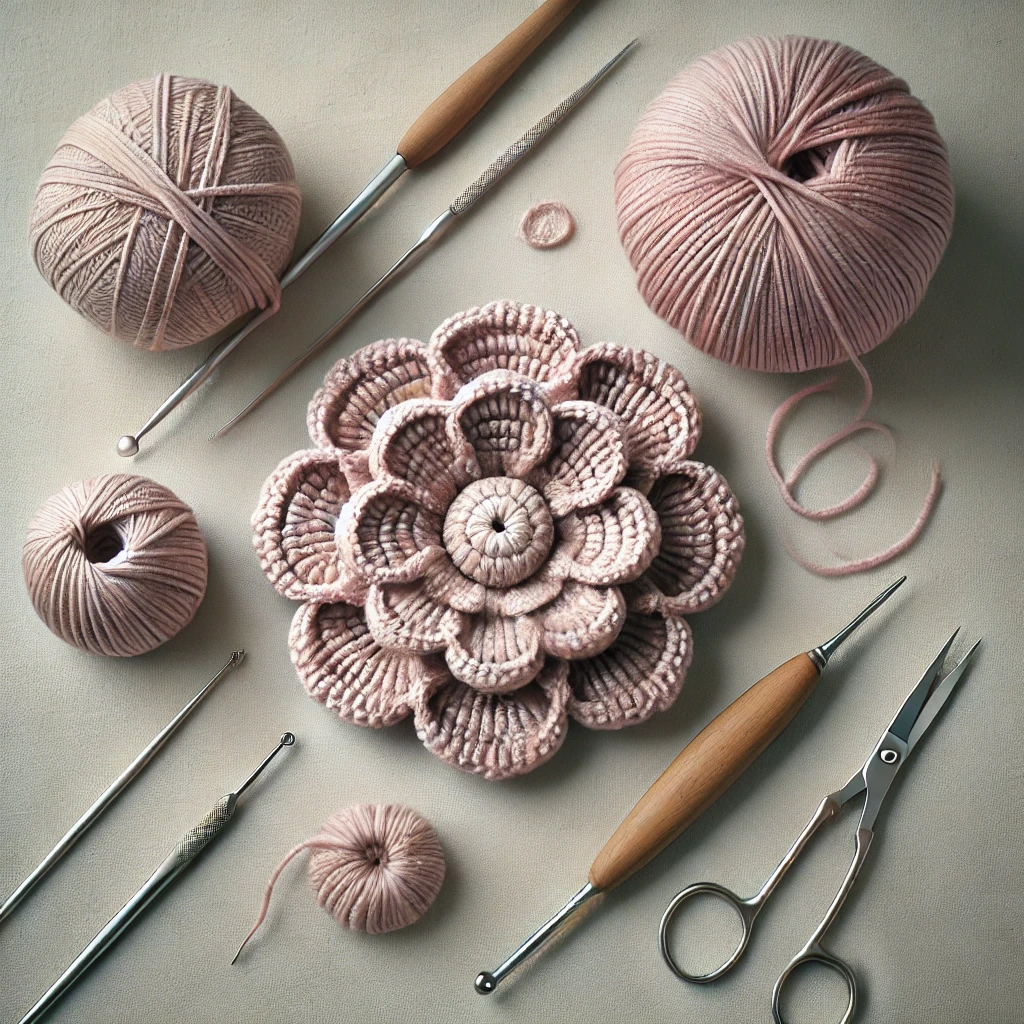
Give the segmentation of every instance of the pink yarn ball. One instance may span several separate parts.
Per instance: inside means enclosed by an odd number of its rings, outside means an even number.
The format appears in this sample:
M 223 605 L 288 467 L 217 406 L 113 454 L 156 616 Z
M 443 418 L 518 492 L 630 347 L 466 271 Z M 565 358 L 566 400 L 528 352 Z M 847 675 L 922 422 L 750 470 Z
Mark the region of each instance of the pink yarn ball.
M 836 364 L 875 347 L 916 310 L 949 239 L 953 216 L 953 189 L 946 150 L 928 110 L 910 94 L 906 83 L 862 54 L 840 43 L 800 37 L 743 39 L 697 60 L 672 81 L 644 112 L 617 167 L 615 191 L 620 236 L 647 304 L 699 349 L 732 364 L 768 371 L 799 371 Z
M 81 650 L 95 654 L 124 657 L 148 652 L 176 635 L 193 618 L 205 593 L 207 582 L 207 546 L 191 508 L 168 489 L 139 475 L 109 474 L 70 484 L 43 503 L 31 521 L 23 550 L 23 571 L 29 594 L 39 616 L 58 637 Z
M 412 924 L 428 909 L 438 894 L 445 875 L 445 858 L 433 825 L 407 806 L 361 804 L 348 807 L 326 819 L 317 838 L 310 843 L 309 880 L 319 903 L 343 926 L 371 933 L 391 932 Z
M 173 349 L 200 342 L 252 309 L 275 310 L 279 300 L 278 276 L 289 262 L 299 223 L 301 198 L 289 152 L 272 126 L 226 87 L 195 79 L 164 74 L 122 87 L 71 126 L 42 175 L 33 207 L 30 234 L 34 260 L 43 276 L 69 305 L 106 333 L 150 350 Z
M 292 848 L 278 864 L 267 883 L 258 917 L 235 956 L 235 961 L 266 919 L 274 887 L 286 866 L 301 852 L 310 850 L 309 879 L 319 904 L 342 926 L 371 933 L 396 931 L 417 921 L 434 901 L 444 880 L 446 869 L 444 854 L 433 826 L 418 813 L 402 805 L 359 804 L 344 808 L 329 817 L 318 834 Z

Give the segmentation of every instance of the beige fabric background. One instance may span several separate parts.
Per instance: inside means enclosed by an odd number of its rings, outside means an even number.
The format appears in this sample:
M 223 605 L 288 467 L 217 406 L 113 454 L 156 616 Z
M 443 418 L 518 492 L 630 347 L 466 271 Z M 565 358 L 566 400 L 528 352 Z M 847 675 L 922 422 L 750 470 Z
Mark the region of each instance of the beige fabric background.
M 199 360 L 205 347 L 158 357 L 107 339 L 63 306 L 34 270 L 26 230 L 36 179 L 68 123 L 117 86 L 163 70 L 226 82 L 274 123 L 292 151 L 305 199 L 300 247 L 311 241 L 385 159 L 426 103 L 531 10 L 533 0 L 449 0 L 442 4 L 349 0 L 3 3 L 0 312 L 4 388 L 0 758 L 0 893 L 10 891 L 109 781 L 239 645 L 250 655 L 96 828 L 0 930 L 0 1019 L 16 1020 L 218 796 L 238 784 L 286 728 L 300 739 L 252 793 L 231 829 L 58 1008 L 53 1021 L 768 1021 L 771 984 L 827 906 L 852 852 L 852 814 L 824 837 L 780 890 L 741 969 L 713 987 L 685 987 L 659 961 L 655 930 L 664 904 L 684 884 L 707 877 L 752 892 L 819 802 L 856 768 L 929 658 L 956 624 L 987 641 L 974 672 L 894 790 L 868 865 L 828 945 L 852 963 L 864 985 L 863 1022 L 1008 1024 L 1024 1021 L 1021 680 L 1021 408 L 1024 236 L 1022 130 L 1024 11 L 1018 2 L 855 3 L 764 0 L 755 4 L 588 0 L 449 150 L 404 183 L 286 296 L 284 310 L 148 441 L 143 455 L 128 465 L 113 450 Z M 289 662 L 285 637 L 294 606 L 271 591 L 250 548 L 248 520 L 262 481 L 282 456 L 305 445 L 304 406 L 332 360 L 384 335 L 426 337 L 447 314 L 500 297 L 540 303 L 569 315 L 585 339 L 641 345 L 681 366 L 702 403 L 707 427 L 697 455 L 723 471 L 740 497 L 748 526 L 748 552 L 733 590 L 718 608 L 693 619 L 695 658 L 678 705 L 644 727 L 606 735 L 573 727 L 557 758 L 525 779 L 498 785 L 460 774 L 423 751 L 409 723 L 378 734 L 341 723 L 303 694 Z M 695 352 L 644 307 L 616 238 L 612 172 L 639 112 L 675 71 L 709 48 L 757 31 L 838 37 L 906 77 L 934 114 L 950 150 L 959 199 L 953 240 L 920 312 L 866 361 L 878 388 L 874 413 L 901 435 L 877 497 L 845 523 L 814 530 L 785 511 L 764 468 L 763 437 L 769 413 L 801 380 L 734 371 Z M 65 647 L 35 618 L 20 576 L 20 547 L 30 515 L 42 500 L 70 480 L 127 468 L 156 478 L 193 505 L 210 544 L 210 590 L 193 625 L 157 652 L 129 661 L 98 660 Z M 475 972 L 493 966 L 583 883 L 591 859 L 638 796 L 692 735 L 763 672 L 825 638 L 900 571 L 912 580 L 897 600 L 845 651 L 783 738 L 671 849 L 495 999 L 473 994 Z M 283 876 L 266 932 L 235 968 L 227 963 L 252 920 L 270 868 L 335 809 L 355 801 L 405 801 L 437 824 L 450 869 L 438 902 L 417 926 L 386 938 L 343 932 L 315 905 L 299 863 Z M 644 45 L 426 261 L 244 425 L 218 444 L 205 439 L 353 300 L 488 161 L 634 35 Z M 814 578 L 785 556 L 783 534 L 816 558 L 867 553 L 901 536 L 915 515 L 936 457 L 949 485 L 922 542 L 893 566 L 842 581 Z M 539 254 L 513 237 L 522 210 L 546 197 L 565 200 L 579 221 L 577 236 L 565 249 Z M 857 395 L 850 373 L 845 402 L 810 406 L 784 440 L 787 461 L 850 411 Z M 848 451 L 817 471 L 804 490 L 808 501 L 834 499 L 858 480 L 864 464 Z M 806 1021 L 827 1019 L 805 1000 Z

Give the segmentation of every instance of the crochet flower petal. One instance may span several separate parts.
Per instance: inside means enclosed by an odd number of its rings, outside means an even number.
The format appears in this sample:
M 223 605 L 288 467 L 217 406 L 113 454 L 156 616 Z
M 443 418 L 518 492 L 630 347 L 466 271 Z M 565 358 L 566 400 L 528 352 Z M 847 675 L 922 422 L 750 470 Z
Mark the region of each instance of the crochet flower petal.
M 571 716 L 585 726 L 597 729 L 616 729 L 643 722 L 656 712 L 667 709 L 677 697 L 692 656 L 692 641 L 689 627 L 684 619 L 642 614 L 630 611 L 618 637 L 607 650 L 588 659 L 569 661 L 569 683 L 572 691 L 568 709 Z
M 568 669 L 565 661 L 550 659 L 534 681 L 510 694 L 481 693 L 454 679 L 443 679 L 419 688 L 415 707 L 416 732 L 428 749 L 448 764 L 491 780 L 502 780 L 527 773 L 549 759 L 561 745 L 567 732 Z
M 373 637 L 382 647 L 391 648 L 407 653 L 423 654 L 442 650 L 455 638 L 462 624 L 462 615 L 431 597 L 420 580 L 410 584 L 374 584 L 370 586 L 365 603 L 366 620 Z
M 491 588 L 487 590 L 485 603 L 487 610 L 493 614 L 509 616 L 519 616 L 533 611 L 555 599 L 562 590 L 567 568 L 567 559 L 560 559 L 556 562 L 550 559 L 526 581 L 505 589 Z
M 676 368 L 646 352 L 612 345 L 601 345 L 584 350 L 579 357 L 579 397 L 605 406 L 620 416 L 624 425 L 631 471 L 628 481 L 635 476 L 641 479 L 659 476 L 666 463 L 691 455 L 699 439 L 701 424 L 699 408 L 683 376 Z
M 301 681 L 309 694 L 350 723 L 377 728 L 392 725 L 409 714 L 418 684 L 418 659 L 382 649 L 370 633 L 362 608 L 343 603 L 318 605 L 309 602 L 299 608 L 292 622 L 289 639 L 291 657 Z
M 657 480 L 648 497 L 660 520 L 662 532 L 660 551 L 645 575 L 667 596 L 662 603 L 665 610 L 675 614 L 691 613 L 709 607 L 722 596 L 734 578 L 745 544 L 743 521 L 737 500 L 723 477 L 712 468 L 696 461 L 682 461 L 675 471 Z
M 252 516 L 253 542 L 265 573 L 279 593 L 296 600 L 338 601 L 360 601 L 364 592 L 364 584 L 338 556 L 335 534 L 337 516 L 349 496 L 348 486 L 335 457 L 330 453 L 317 450 L 295 452 L 283 460 L 264 484 L 258 505 Z
M 337 448 L 345 452 L 358 452 L 368 448 L 376 423 L 386 410 L 409 398 L 428 396 L 432 387 L 426 347 L 416 340 L 402 338 L 382 340 L 361 349 L 350 358 L 341 360 L 329 371 L 322 386 L 315 394 L 308 408 L 307 424 L 312 443 L 323 448 Z
M 369 582 L 386 583 L 410 582 L 423 576 L 431 566 L 447 559 L 441 540 L 441 517 L 425 507 L 421 493 L 402 481 L 384 479 L 367 485 L 359 490 L 343 509 L 338 529 L 342 542 L 342 552 L 357 572 Z
M 509 617 L 484 613 L 466 620 L 461 632 L 446 648 L 445 657 L 448 667 L 455 678 L 481 692 L 505 693 L 524 686 L 538 674 L 544 660 L 541 644 L 541 629 L 531 616 Z
M 507 371 L 497 370 L 486 374 L 465 385 L 456 396 L 451 414 L 451 429 L 461 431 L 475 452 L 484 476 L 502 475 L 523 478 L 549 455 L 552 441 L 552 421 L 549 405 L 537 383 Z
M 588 658 L 606 649 L 620 633 L 626 616 L 626 603 L 618 587 L 597 588 L 581 584 L 567 583 L 560 596 L 545 608 L 540 619 L 543 630 L 542 645 L 548 654 L 567 659 Z
M 575 396 L 574 363 L 580 345 L 578 335 L 568 320 L 556 313 L 530 305 L 497 302 L 454 315 L 444 322 L 433 333 L 429 345 L 434 382 L 434 395 L 450 399 L 461 386 L 489 371 L 498 369 L 509 370 L 535 380 L 546 387 L 553 402 Z
M 448 557 L 432 566 L 429 574 L 422 580 L 427 593 L 438 602 L 443 603 L 458 611 L 472 614 L 480 612 L 484 609 L 487 599 L 487 589 L 483 584 L 469 579 L 453 566 Z
M 615 489 L 610 497 L 596 508 L 573 513 L 558 523 L 563 548 L 555 556 L 561 560 L 568 550 L 572 555 L 567 567 L 567 576 L 579 582 L 606 586 L 636 579 L 647 569 L 658 549 L 660 529 L 656 513 L 644 496 L 632 488 L 622 487 Z
M 475 454 L 459 432 L 450 433 L 447 424 L 448 403 L 430 399 L 412 399 L 390 410 L 379 420 L 371 441 L 368 461 L 370 474 L 376 478 L 388 475 L 405 480 L 428 495 L 435 511 L 443 513 L 461 487 L 479 474 Z
M 626 476 L 627 462 L 621 421 L 610 410 L 591 402 L 571 401 L 560 404 L 553 411 L 553 441 L 551 455 L 535 476 L 554 516 L 563 516 L 574 509 L 596 505 L 611 494 L 613 489 Z

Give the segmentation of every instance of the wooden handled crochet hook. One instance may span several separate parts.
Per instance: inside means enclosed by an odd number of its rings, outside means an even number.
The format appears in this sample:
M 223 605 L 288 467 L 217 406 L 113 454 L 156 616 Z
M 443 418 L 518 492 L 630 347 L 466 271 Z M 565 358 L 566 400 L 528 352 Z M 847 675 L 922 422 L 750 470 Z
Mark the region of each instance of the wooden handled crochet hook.
M 906 581 L 905 575 L 888 587 L 835 636 L 814 649 L 790 659 L 749 688 L 693 739 L 639 800 L 592 863 L 586 884 L 560 911 L 532 935 L 494 971 L 479 973 L 474 986 L 481 995 L 493 992 L 507 975 L 545 944 L 573 913 L 593 896 L 611 890 L 649 862 L 721 796 L 793 718 L 813 690 L 824 667 L 841 644 Z
M 297 279 L 368 211 L 407 170 L 418 166 L 437 153 L 462 130 L 535 49 L 544 41 L 578 4 L 580 0 L 547 0 L 515 29 L 464 73 L 427 107 L 403 136 L 394 154 L 336 219 L 285 273 L 279 282 L 282 291 Z M 132 457 L 139 452 L 139 441 L 205 381 L 221 363 L 265 318 L 255 316 L 233 335 L 217 345 L 202 364 L 165 400 L 135 435 L 124 435 L 118 440 L 117 449 L 122 457 Z
M 568 96 L 515 142 L 500 156 L 439 215 L 426 226 L 414 244 L 330 327 L 238 413 L 211 436 L 210 441 L 223 436 L 258 406 L 329 343 L 360 313 L 397 278 L 418 263 L 449 229 L 469 212 L 482 197 L 486 194 L 592 91 L 595 86 L 638 44 L 635 38 L 607 62 L 586 82 Z

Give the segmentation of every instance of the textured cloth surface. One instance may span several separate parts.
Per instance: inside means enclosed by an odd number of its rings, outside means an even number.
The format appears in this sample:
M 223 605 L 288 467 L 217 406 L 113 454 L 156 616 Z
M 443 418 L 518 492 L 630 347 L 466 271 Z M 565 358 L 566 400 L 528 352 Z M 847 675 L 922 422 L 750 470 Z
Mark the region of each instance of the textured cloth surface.
M 306 198 L 298 248 L 306 246 L 381 165 L 425 104 L 532 9 L 535 0 L 247 2 L 146 5 L 70 0 L 54 6 L 13 0 L 5 6 L 0 280 L 4 501 L 0 762 L 0 888 L 10 891 L 96 796 L 239 646 L 249 654 L 116 804 L 0 930 L 0 1020 L 17 1020 L 191 826 L 291 728 L 299 740 L 256 784 L 229 830 L 57 1009 L 53 1024 L 327 1021 L 613 1024 L 691 1020 L 769 1024 L 771 984 L 826 909 L 852 853 L 848 818 L 820 838 L 767 907 L 744 966 L 715 986 L 683 986 L 657 957 L 657 920 L 682 885 L 707 878 L 753 892 L 829 790 L 848 779 L 944 638 L 963 620 L 968 641 L 986 634 L 977 663 L 893 791 L 867 865 L 828 943 L 857 969 L 870 1024 L 1021 1024 L 1024 988 L 1021 958 L 1024 729 L 1020 501 L 1024 480 L 1020 431 L 1024 257 L 1024 9 L 999 2 L 706 4 L 680 0 L 587 0 L 450 150 L 414 173 L 283 298 L 281 312 L 220 369 L 217 381 L 160 427 L 132 470 L 168 486 L 195 510 L 211 550 L 209 591 L 192 624 L 153 654 L 114 662 L 74 652 L 40 624 L 20 579 L 20 548 L 35 508 L 69 481 L 127 469 L 114 450 L 194 367 L 206 346 L 157 356 L 108 339 L 68 309 L 37 273 L 28 247 L 27 221 L 38 178 L 71 120 L 98 97 L 160 68 L 228 84 L 281 132 Z M 584 339 L 645 348 L 682 369 L 705 414 L 700 458 L 725 474 L 743 507 L 749 543 L 729 597 L 693 620 L 694 655 L 681 701 L 641 728 L 610 735 L 578 728 L 550 764 L 499 787 L 451 769 L 424 752 L 409 721 L 377 733 L 338 722 L 297 688 L 285 641 L 296 605 L 272 592 L 253 556 L 248 521 L 269 468 L 308 443 L 304 406 L 335 360 L 387 335 L 425 338 L 447 314 L 506 294 L 569 313 Z M 693 351 L 644 305 L 618 240 L 612 191 L 614 169 L 642 109 L 692 58 L 744 35 L 790 31 L 843 40 L 903 77 L 933 113 L 950 153 L 959 204 L 950 245 L 917 315 L 864 359 L 877 385 L 873 416 L 900 429 L 900 472 L 846 524 L 793 524 L 763 463 L 768 417 L 805 379 L 742 372 Z M 647 785 L 710 718 L 774 665 L 824 639 L 901 571 L 911 581 L 841 654 L 784 737 L 675 846 L 610 897 L 545 957 L 489 1001 L 473 993 L 476 972 L 492 968 L 582 885 L 593 857 Z M 431 911 L 413 928 L 376 938 L 342 931 L 312 900 L 301 864 L 281 877 L 270 912 L 268 941 L 228 966 L 280 854 L 314 833 L 334 809 L 357 802 L 404 803 L 422 812 L 443 836 L 450 873 Z M 440 247 L 241 427 L 213 445 L 204 440 L 370 285 L 491 158 L 636 34 L 643 45 Z M 897 538 L 916 513 L 936 456 L 949 487 L 920 543 L 884 570 L 838 581 L 813 578 L 786 556 L 777 532 L 786 526 L 810 557 L 861 556 Z M 541 254 L 526 249 L 509 227 L 541 196 L 565 200 L 582 227 L 570 245 Z M 808 398 L 779 442 L 785 465 L 843 419 L 832 398 Z M 811 470 L 801 494 L 823 506 L 859 484 L 865 464 L 847 451 Z M 856 409 L 853 376 L 838 398 Z

